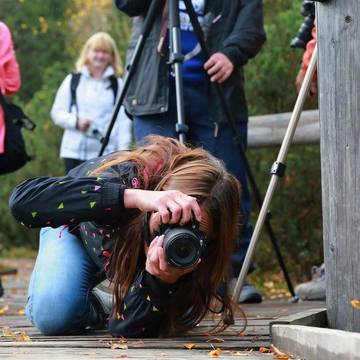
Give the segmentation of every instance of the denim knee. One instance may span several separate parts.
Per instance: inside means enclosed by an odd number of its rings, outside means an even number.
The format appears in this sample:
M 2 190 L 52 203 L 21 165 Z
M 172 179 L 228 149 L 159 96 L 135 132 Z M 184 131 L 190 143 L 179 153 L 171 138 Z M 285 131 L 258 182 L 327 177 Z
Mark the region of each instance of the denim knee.
M 64 298 L 64 294 L 46 294 L 36 295 L 36 293 L 34 298 L 29 300 L 27 312 L 30 319 L 43 335 L 63 335 L 79 331 L 85 329 L 89 315 L 89 303 L 85 297 L 75 296 Z

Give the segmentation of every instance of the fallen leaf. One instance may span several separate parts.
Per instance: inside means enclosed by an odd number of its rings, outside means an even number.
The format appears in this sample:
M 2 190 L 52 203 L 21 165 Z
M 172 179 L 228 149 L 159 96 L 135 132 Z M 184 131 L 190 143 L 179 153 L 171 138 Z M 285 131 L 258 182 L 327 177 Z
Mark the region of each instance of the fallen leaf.
M 123 343 L 127 343 L 128 341 L 126 338 L 122 337 L 121 337 L 117 339 L 118 342 Z
M 355 299 L 354 298 L 351 302 L 352 307 L 356 309 L 360 310 L 360 300 Z
M 287 356 L 287 358 L 289 358 L 288 355 L 280 351 L 277 347 L 272 344 L 270 344 L 270 348 L 272 352 L 276 355 L 281 356 Z
M 7 305 L 1 308 L 0 309 L 0 315 L 3 315 L 9 310 L 9 306 Z
M 263 347 L 260 347 L 259 352 L 264 353 L 271 353 L 272 352 L 271 349 Z
M 195 348 L 195 344 L 184 344 L 183 347 L 190 350 L 194 348 Z
M 121 355 L 115 355 L 111 357 L 113 358 L 126 358 L 129 356 L 126 354 L 119 354 Z
M 225 342 L 225 340 L 221 338 L 216 337 L 208 340 L 206 341 L 208 342 L 223 343 Z
M 229 355 L 232 356 L 250 356 L 251 353 L 249 352 L 233 351 L 229 351 Z
M 128 346 L 123 344 L 118 344 L 114 343 L 111 345 L 111 349 L 112 349 L 115 350 L 113 349 L 127 350 L 128 348 Z
M 25 341 L 23 342 L 31 341 L 30 337 L 27 335 L 23 334 L 21 335 L 16 337 L 16 340 L 19 341 Z
M 220 355 L 222 351 L 220 348 L 217 348 L 213 350 L 208 353 L 209 356 L 220 356 Z
M 276 355 L 272 358 L 277 359 L 287 360 L 291 358 L 290 357 L 286 355 Z
M 25 310 L 23 309 L 18 309 L 17 312 L 18 315 L 24 315 L 25 314 Z
M 13 337 L 14 335 L 11 331 L 3 330 L 1 337 Z

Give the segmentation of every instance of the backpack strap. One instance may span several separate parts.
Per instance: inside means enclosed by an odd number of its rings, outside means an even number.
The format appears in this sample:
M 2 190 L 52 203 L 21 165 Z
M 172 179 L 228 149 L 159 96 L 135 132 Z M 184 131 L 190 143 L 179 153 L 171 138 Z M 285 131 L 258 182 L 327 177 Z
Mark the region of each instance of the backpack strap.
M 81 75 L 80 73 L 72 73 L 72 75 L 70 85 L 71 100 L 70 101 L 69 112 L 71 112 L 72 107 L 75 105 L 78 113 L 78 108 L 76 94 L 76 90 L 79 84 L 80 79 Z
M 114 96 L 114 104 L 115 104 L 117 96 L 118 88 L 118 81 L 116 77 L 117 76 L 112 75 L 110 76 L 109 77 L 109 78 L 112 90 L 113 90 Z

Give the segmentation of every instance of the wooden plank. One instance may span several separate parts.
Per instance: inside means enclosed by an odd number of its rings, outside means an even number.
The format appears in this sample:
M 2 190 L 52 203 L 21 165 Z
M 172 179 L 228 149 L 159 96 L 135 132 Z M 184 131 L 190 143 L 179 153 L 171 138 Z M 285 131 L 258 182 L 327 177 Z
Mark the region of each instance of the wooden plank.
M 67 336 L 43 336 L 23 315 L 19 315 L 17 311 L 24 304 L 26 297 L 26 287 L 31 267 L 19 267 L 20 277 L 10 276 L 3 282 L 6 289 L 5 298 L 0 301 L 0 307 L 9 306 L 7 312 L 0 317 L 0 359 L 11 359 L 19 358 L 30 359 L 48 358 L 63 359 L 81 359 L 86 358 L 105 359 L 123 356 L 141 359 L 172 359 L 209 358 L 208 352 L 214 347 L 222 348 L 221 358 L 231 358 L 243 356 L 250 360 L 261 360 L 270 356 L 256 351 L 261 346 L 268 347 L 270 343 L 269 330 L 269 322 L 282 315 L 288 315 L 303 309 L 315 307 L 320 303 L 307 303 L 291 304 L 286 301 L 269 301 L 255 305 L 249 304 L 242 307 L 247 316 L 247 327 L 244 333 L 239 334 L 244 324 L 239 312 L 235 316 L 235 324 L 222 333 L 215 335 L 209 335 L 209 326 L 213 324 L 212 316 L 206 318 L 192 331 L 182 337 L 159 339 L 127 339 L 128 350 L 110 350 L 109 341 L 116 342 L 120 339 L 112 338 L 107 330 L 90 331 L 82 334 Z M 185 350 L 183 345 L 190 343 L 195 344 L 195 350 Z M 20 334 L 25 334 L 30 337 L 31 342 L 21 341 Z M 17 286 L 11 291 L 10 287 Z
M 46 348 L 40 348 L 30 349 L 26 348 L 16 349 L 8 349 L 0 348 L 0 359 L 17 359 L 38 360 L 39 358 L 46 359 L 74 360 L 83 359 L 112 359 L 116 358 L 143 359 L 185 360 L 190 359 L 209 359 L 208 350 L 201 350 L 171 349 L 148 352 L 149 351 L 138 349 L 120 350 L 102 349 L 99 351 L 96 349 L 84 349 L 80 351 L 73 349 L 56 348 L 52 349 Z M 235 359 L 237 358 L 249 360 L 260 360 L 269 359 L 269 354 L 262 354 L 251 350 L 245 351 L 232 351 L 226 350 L 221 352 L 220 359 L 227 358 Z
M 317 309 L 309 309 L 305 311 L 283 317 L 270 321 L 270 332 L 274 325 L 284 324 L 293 325 L 299 325 L 319 327 L 326 327 L 327 325 L 326 308 L 321 308 Z
M 360 227 L 360 148 L 359 144 L 360 134 L 359 110 L 360 88 L 360 71 L 358 54 L 360 46 L 360 0 L 334 0 L 323 4 L 319 4 L 317 22 L 318 31 L 320 98 L 319 97 L 321 130 L 322 199 L 324 244 L 326 277 L 326 292 L 329 326 L 338 329 L 354 331 L 360 331 L 360 311 L 351 306 L 352 299 L 360 300 L 360 243 L 359 239 Z
M 249 118 L 248 131 L 248 147 L 253 148 L 268 147 L 281 145 L 292 113 L 281 113 L 277 114 L 260 116 L 254 116 Z M 311 110 L 309 111 L 303 111 L 300 118 L 293 141 L 293 144 L 297 145 L 312 144 L 318 144 L 320 139 L 319 113 L 318 110 Z
M 274 345 L 282 351 L 287 353 L 288 352 L 303 359 L 316 359 L 337 360 L 341 359 L 352 360 L 360 360 L 359 352 L 360 346 L 360 334 L 331 329 L 327 329 L 296 325 L 274 325 L 272 332 Z

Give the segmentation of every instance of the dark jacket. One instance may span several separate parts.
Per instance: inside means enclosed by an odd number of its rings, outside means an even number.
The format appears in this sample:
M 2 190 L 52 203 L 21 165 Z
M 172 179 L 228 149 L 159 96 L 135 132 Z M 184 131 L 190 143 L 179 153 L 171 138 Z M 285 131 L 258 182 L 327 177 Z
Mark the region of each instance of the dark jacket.
M 87 175 L 90 171 L 98 167 L 103 160 L 119 155 L 115 153 L 94 160 L 90 160 L 70 171 L 68 176 L 60 177 L 41 177 L 29 179 L 16 187 L 10 196 L 9 204 L 13 216 L 24 225 L 30 228 L 36 228 L 49 226 L 54 228 L 62 226 L 69 227 L 69 231 L 75 234 L 81 238 L 90 256 L 98 266 L 100 272 L 104 274 L 109 264 L 109 257 L 119 233 L 119 224 L 129 222 L 134 215 L 134 210 L 125 209 L 123 201 L 124 191 L 126 187 L 143 187 L 137 175 L 137 169 L 132 161 L 113 166 L 107 171 L 96 177 Z M 159 331 L 158 325 L 166 313 L 167 308 L 174 286 L 165 285 L 148 273 L 143 268 L 139 268 L 139 272 L 115 319 L 110 319 L 109 326 L 110 331 L 114 336 L 137 337 L 156 336 Z
M 246 101 L 244 91 L 244 83 L 243 66 L 260 51 L 261 47 L 265 40 L 265 35 L 263 27 L 263 15 L 262 0 L 205 0 L 205 14 L 212 12 L 214 20 L 210 27 L 206 42 L 211 54 L 222 51 L 232 62 L 236 69 L 231 76 L 223 85 L 224 93 L 236 122 L 246 122 L 248 118 Z M 159 14 L 146 42 L 138 65 L 129 87 L 125 104 L 127 111 L 132 115 L 138 116 L 162 113 L 166 112 L 168 108 L 169 86 L 169 75 L 167 59 L 160 55 L 157 49 L 160 34 L 161 22 L 161 14 Z M 139 16 L 134 19 L 132 36 L 130 40 L 128 52 L 128 62 L 132 55 L 138 38 L 142 31 L 143 21 L 151 0 L 115 0 L 117 7 L 130 16 Z M 223 110 L 213 88 L 209 87 L 210 102 L 209 115 L 213 122 L 226 122 Z

